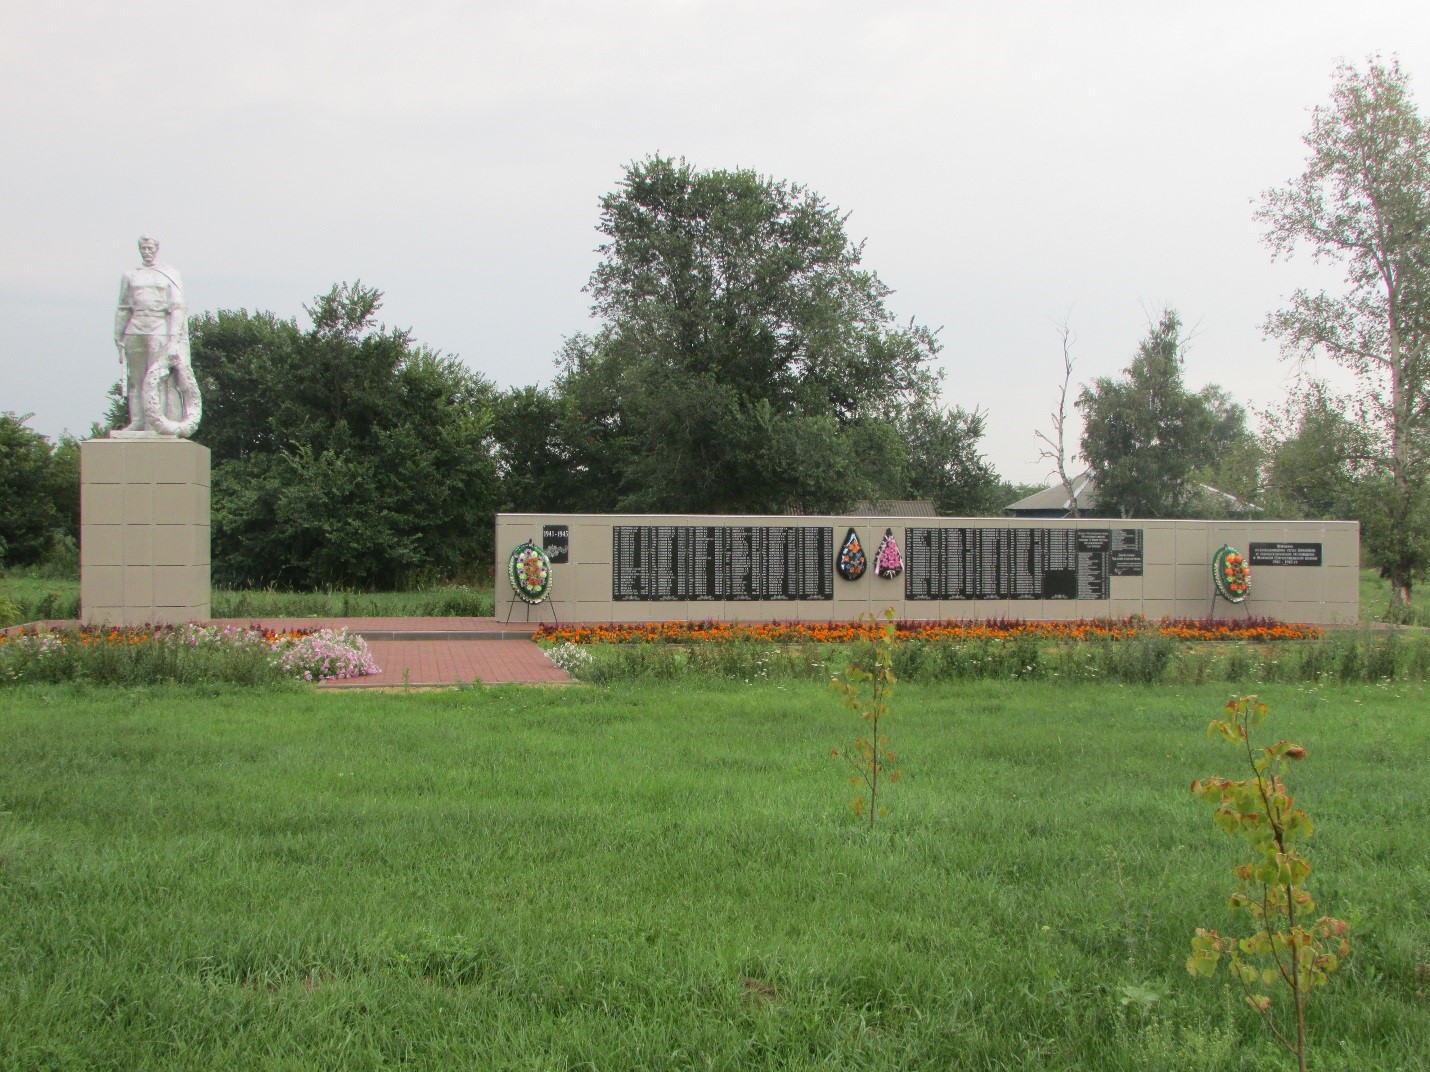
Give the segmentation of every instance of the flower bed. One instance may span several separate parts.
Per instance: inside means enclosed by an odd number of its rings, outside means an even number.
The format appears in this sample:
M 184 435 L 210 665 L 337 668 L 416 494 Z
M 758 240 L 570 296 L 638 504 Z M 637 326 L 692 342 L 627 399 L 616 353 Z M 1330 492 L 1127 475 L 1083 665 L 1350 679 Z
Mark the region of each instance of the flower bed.
M 346 629 L 318 629 L 279 634 L 268 640 L 279 666 L 293 676 L 309 681 L 340 680 L 375 674 L 381 672 L 361 635 L 347 633 Z
M 1283 641 L 1321 638 L 1323 632 L 1318 626 L 1280 622 L 1272 618 L 1212 619 L 1164 619 L 1157 621 L 1134 617 L 1122 619 L 1083 619 L 1064 621 L 987 620 L 929 621 L 897 621 L 896 634 L 898 640 L 979 640 L 1024 638 L 1057 640 L 1122 639 L 1150 636 L 1166 636 L 1183 640 Z M 565 625 L 542 624 L 535 633 L 537 642 L 566 642 L 576 644 L 619 643 L 678 643 L 743 641 L 839 643 L 876 638 L 881 625 L 869 622 L 796 622 L 740 623 L 707 621 L 615 624 Z
M 246 628 L 190 625 L 179 626 L 87 627 L 0 635 L 0 682 L 90 680 L 99 683 L 131 684 L 218 681 L 252 684 L 280 680 L 318 681 L 350 678 L 380 672 L 361 637 L 343 630 L 324 629 L 277 632 L 254 625 Z
M 1227 682 L 1243 689 L 1250 683 L 1430 682 L 1430 634 L 1347 629 L 1331 631 L 1261 622 L 1133 622 L 1054 623 L 960 623 L 905 623 L 894 650 L 894 671 L 900 681 L 935 683 L 959 680 L 1019 680 L 1146 685 Z M 661 680 L 695 677 L 759 683 L 798 680 L 827 681 L 851 661 L 867 661 L 868 651 L 857 644 L 837 642 L 871 636 L 872 630 L 841 627 L 839 636 L 826 629 L 671 623 L 660 626 L 547 628 L 540 637 L 550 657 L 577 679 L 598 685 L 627 680 Z

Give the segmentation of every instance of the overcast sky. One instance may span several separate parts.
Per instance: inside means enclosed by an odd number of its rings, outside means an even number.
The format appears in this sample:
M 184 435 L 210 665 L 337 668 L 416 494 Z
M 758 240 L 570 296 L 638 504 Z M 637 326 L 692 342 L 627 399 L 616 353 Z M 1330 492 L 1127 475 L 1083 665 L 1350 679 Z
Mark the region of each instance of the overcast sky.
M 1327 101 L 1335 62 L 1398 54 L 1424 111 L 1430 111 L 1430 3 L 1416 2 L 845 2 L 425 2 L 21 2 L 8 0 L 0 36 L 0 340 L 0 410 L 35 413 L 30 425 L 47 435 L 88 430 L 119 371 L 111 331 L 120 274 L 138 263 L 134 240 L 147 231 L 184 278 L 189 310 L 264 309 L 305 322 L 301 307 L 336 282 L 359 279 L 386 292 L 383 319 L 503 384 L 550 383 L 561 338 L 589 327 L 589 299 L 581 291 L 596 260 L 598 202 L 632 161 L 659 151 L 710 169 L 743 167 L 808 186 L 850 215 L 846 226 L 893 294 L 894 313 L 941 329 L 946 402 L 987 412 L 984 451 L 1005 478 L 1032 483 L 1049 475 L 1033 434 L 1047 425 L 1062 367 L 1056 322 L 1070 321 L 1079 382 L 1123 369 L 1159 308 L 1173 304 L 1197 333 L 1186 360 L 1190 385 L 1218 382 L 1260 407 L 1284 398 L 1290 372 L 1259 325 L 1294 287 L 1337 283 L 1308 257 L 1272 264 L 1252 215 L 1257 194 L 1301 172 L 1310 107 Z

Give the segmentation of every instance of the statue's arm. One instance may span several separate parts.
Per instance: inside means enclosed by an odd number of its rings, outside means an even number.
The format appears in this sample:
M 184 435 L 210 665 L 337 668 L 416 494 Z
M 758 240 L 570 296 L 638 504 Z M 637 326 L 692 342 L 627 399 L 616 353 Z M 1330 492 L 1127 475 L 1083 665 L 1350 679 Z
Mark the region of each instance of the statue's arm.
M 169 304 L 167 320 L 168 350 L 169 355 L 177 356 L 187 316 L 181 287 L 171 279 L 169 290 Z
M 127 274 L 121 278 L 120 292 L 115 315 L 114 338 L 117 346 L 122 346 L 124 333 L 130 317 L 132 309 L 129 278 Z

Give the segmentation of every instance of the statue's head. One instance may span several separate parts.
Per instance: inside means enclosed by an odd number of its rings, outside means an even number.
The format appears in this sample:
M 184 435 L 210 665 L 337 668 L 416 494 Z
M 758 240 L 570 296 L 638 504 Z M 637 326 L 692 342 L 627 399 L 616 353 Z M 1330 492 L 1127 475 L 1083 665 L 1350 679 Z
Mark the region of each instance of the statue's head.
M 159 243 L 153 238 L 147 235 L 142 235 L 138 241 L 138 248 L 145 266 L 152 266 L 156 258 L 159 248 Z

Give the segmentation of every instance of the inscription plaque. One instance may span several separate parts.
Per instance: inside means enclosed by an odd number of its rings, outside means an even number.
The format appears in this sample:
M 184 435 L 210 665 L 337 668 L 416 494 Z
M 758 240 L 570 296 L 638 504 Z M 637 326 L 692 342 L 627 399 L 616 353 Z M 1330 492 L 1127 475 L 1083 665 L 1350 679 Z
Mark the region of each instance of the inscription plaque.
M 1321 566 L 1323 559 L 1323 545 L 1319 542 L 1253 542 L 1249 543 L 1249 564 L 1255 566 Z
M 543 549 L 552 564 L 566 564 L 569 560 L 569 527 L 564 525 L 545 525 L 543 529 Z
M 1078 529 L 1076 533 L 1077 553 L 1077 599 L 1108 599 L 1107 585 L 1109 549 L 1111 545 L 1111 530 Z
M 1143 576 L 1143 529 L 1112 529 L 1110 533 L 1109 556 L 1112 576 Z
M 729 600 L 833 600 L 833 528 L 813 526 L 617 526 L 613 527 L 612 594 L 614 601 Z

